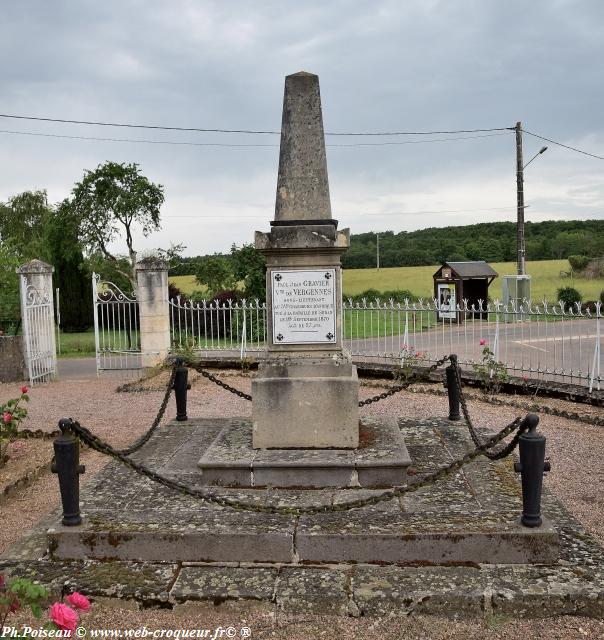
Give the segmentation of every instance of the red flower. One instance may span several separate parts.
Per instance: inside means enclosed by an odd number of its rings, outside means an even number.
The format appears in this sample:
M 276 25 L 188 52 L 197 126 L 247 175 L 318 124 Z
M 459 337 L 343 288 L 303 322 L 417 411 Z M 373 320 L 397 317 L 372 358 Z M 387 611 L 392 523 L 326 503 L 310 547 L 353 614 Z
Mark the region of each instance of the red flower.
M 11 413 L 9 412 L 4 412 L 3 415 L 3 422 L 7 424 L 11 422 L 13 417 Z
M 18 597 L 14 597 L 14 598 L 9 606 L 9 613 L 13 613 L 19 610 L 20 606 L 20 602 Z
M 3 575 L 1 573 L 0 576 L 0 590 L 4 589 L 5 585 L 5 580 Z
M 77 592 L 75 592 L 65 597 L 65 599 L 74 609 L 84 611 L 88 611 L 90 608 L 90 601 L 83 595 Z
M 73 634 L 76 629 L 78 621 L 78 616 L 76 612 L 65 604 L 57 602 L 52 605 L 50 612 L 50 616 L 52 620 L 60 629 L 69 631 Z
M 481 338 L 479 343 L 482 347 L 483 346 L 487 344 L 486 339 L 482 338 Z
M 525 375 L 522 376 L 523 381 L 526 381 L 524 382 L 528 381 L 528 377 Z
M 27 386 L 23 386 L 22 388 L 21 386 L 21 392 L 22 394 L 26 394 L 28 392 L 28 388 Z

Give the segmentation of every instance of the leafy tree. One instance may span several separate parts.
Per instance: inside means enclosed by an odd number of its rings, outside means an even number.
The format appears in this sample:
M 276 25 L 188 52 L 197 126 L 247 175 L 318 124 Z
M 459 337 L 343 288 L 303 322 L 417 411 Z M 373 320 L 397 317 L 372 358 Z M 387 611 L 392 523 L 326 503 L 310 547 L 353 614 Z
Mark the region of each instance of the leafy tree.
M 19 289 L 18 277 L 15 270 L 21 262 L 20 256 L 17 250 L 10 241 L 5 241 L 0 243 L 0 330 L 7 332 L 18 323 L 20 316 Z
M 208 256 L 200 262 L 197 268 L 195 276 L 198 284 L 206 286 L 207 290 L 206 298 L 212 298 L 222 291 L 236 288 L 237 280 L 233 271 L 233 266 L 229 258 L 216 254 L 213 256 Z
M 134 247 L 133 232 L 136 227 L 140 228 L 145 237 L 160 228 L 160 208 L 164 201 L 163 185 L 151 183 L 140 171 L 137 164 L 118 163 L 110 161 L 98 166 L 94 171 L 86 171 L 83 179 L 74 186 L 72 205 L 79 222 L 79 237 L 90 252 L 97 252 L 113 263 L 115 268 L 136 287 L 135 267 L 138 254 Z M 124 233 L 128 253 L 129 269 L 125 272 L 117 255 L 110 251 L 109 245 L 118 239 Z
M 54 286 L 60 289 L 61 328 L 66 331 L 84 331 L 92 324 L 93 319 L 91 278 L 78 241 L 78 224 L 71 207 L 69 201 L 65 200 L 59 205 L 46 224 L 45 259 L 54 266 Z
M 34 258 L 40 258 L 43 250 L 45 225 L 52 211 L 48 204 L 46 190 L 26 191 L 10 198 L 7 203 L 0 203 L 0 240 L 4 242 L 11 241 L 23 262 Z
M 249 300 L 257 299 L 261 302 L 266 301 L 266 262 L 264 256 L 258 252 L 252 244 L 245 244 L 240 247 L 233 244 L 231 248 L 231 261 L 235 282 L 243 282 L 243 295 Z

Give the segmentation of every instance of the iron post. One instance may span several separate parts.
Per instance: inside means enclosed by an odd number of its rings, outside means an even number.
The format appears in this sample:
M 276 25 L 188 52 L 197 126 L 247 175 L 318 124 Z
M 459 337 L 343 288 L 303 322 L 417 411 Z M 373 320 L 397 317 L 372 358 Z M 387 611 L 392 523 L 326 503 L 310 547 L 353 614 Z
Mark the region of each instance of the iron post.
M 82 520 L 80 513 L 79 496 L 79 475 L 85 472 L 85 466 L 79 464 L 79 441 L 71 433 L 72 419 L 64 418 L 58 422 L 61 433 L 54 441 L 54 460 L 50 470 L 58 476 L 63 512 L 62 524 L 66 526 L 76 526 L 81 524 Z
M 188 367 L 185 366 L 183 360 L 179 359 L 176 363 L 176 369 L 174 379 L 173 387 L 175 394 L 176 408 L 177 410 L 176 421 L 188 421 L 187 410 L 187 391 L 192 387 L 188 383 Z
M 545 450 L 546 438 L 536 431 L 540 418 L 534 414 L 528 414 L 524 423 L 528 426 L 528 431 L 521 434 L 519 438 L 519 446 L 520 462 L 514 464 L 515 471 L 521 473 L 523 502 L 523 510 L 520 522 L 527 527 L 538 527 L 542 524 L 541 511 L 541 502 L 543 479 L 544 472 L 550 471 L 550 463 L 545 460 Z
M 458 383 L 458 363 L 456 355 L 452 354 L 450 357 L 450 365 L 446 369 L 446 386 L 448 395 L 449 407 L 449 414 L 448 419 L 452 421 L 458 421 L 461 419 L 460 410 L 460 393 Z

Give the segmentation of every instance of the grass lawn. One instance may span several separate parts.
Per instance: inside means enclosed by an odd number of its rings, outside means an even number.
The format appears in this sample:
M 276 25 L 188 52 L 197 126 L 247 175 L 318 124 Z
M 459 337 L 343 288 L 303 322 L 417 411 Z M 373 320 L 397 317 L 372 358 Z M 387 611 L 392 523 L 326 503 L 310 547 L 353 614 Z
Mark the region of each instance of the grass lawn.
M 439 265 L 434 266 L 383 268 L 378 271 L 374 269 L 361 269 L 343 270 L 343 286 L 345 295 L 355 295 L 371 288 L 381 291 L 400 289 L 407 289 L 417 296 L 431 298 L 433 294 L 433 282 L 432 277 Z M 557 288 L 571 286 L 581 291 L 584 300 L 597 300 L 601 291 L 604 290 L 604 279 L 577 279 L 560 277 L 560 273 L 569 269 L 568 260 L 548 260 L 548 261 L 527 262 L 527 271 L 532 277 L 532 297 L 535 302 L 544 298 L 550 301 L 555 301 Z M 185 293 L 189 294 L 194 290 L 203 288 L 196 284 L 194 276 L 176 276 L 169 279 Z M 500 276 L 516 273 L 516 263 L 508 262 L 506 263 L 492 263 L 492 267 L 497 271 Z M 502 279 L 497 277 L 490 287 L 490 297 L 494 299 L 502 297 Z

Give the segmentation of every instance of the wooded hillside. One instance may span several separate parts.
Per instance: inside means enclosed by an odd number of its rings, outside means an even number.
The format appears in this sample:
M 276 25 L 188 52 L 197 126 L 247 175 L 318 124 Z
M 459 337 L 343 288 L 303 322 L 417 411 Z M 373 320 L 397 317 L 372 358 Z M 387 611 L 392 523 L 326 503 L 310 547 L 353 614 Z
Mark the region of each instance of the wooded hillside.
M 492 262 L 514 261 L 516 257 L 516 225 L 512 222 L 496 222 L 464 226 L 422 229 L 417 231 L 395 233 L 391 231 L 380 232 L 380 266 L 387 267 L 432 265 L 441 263 L 446 260 L 457 261 L 482 259 Z M 604 220 L 589 220 L 585 221 L 550 221 L 535 223 L 527 222 L 525 227 L 527 260 L 565 259 L 570 255 L 586 255 L 592 257 L 604 255 Z M 372 268 L 376 266 L 376 233 L 352 234 L 350 250 L 341 257 L 344 268 Z

